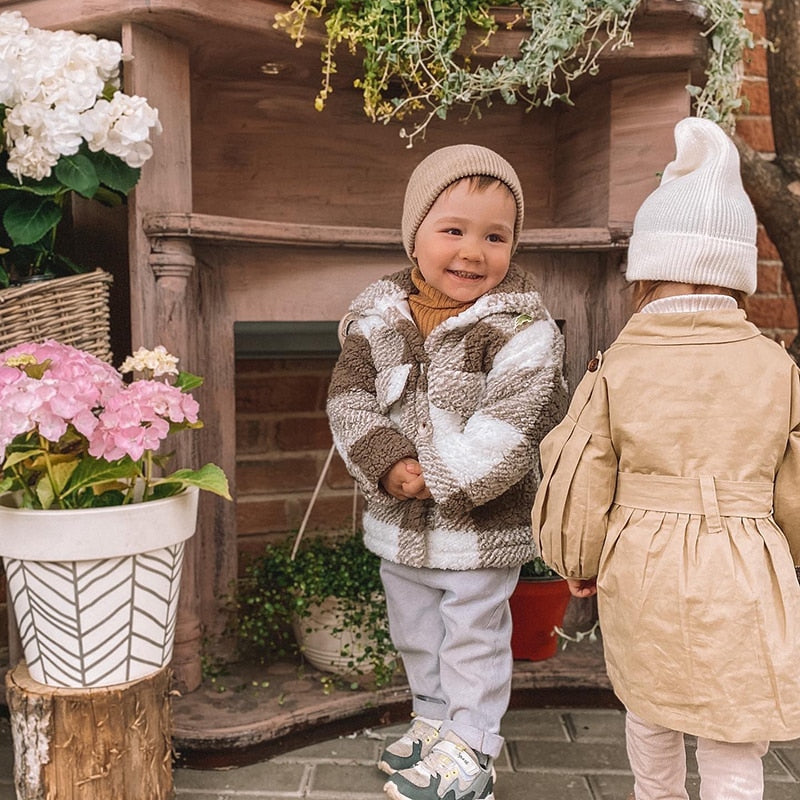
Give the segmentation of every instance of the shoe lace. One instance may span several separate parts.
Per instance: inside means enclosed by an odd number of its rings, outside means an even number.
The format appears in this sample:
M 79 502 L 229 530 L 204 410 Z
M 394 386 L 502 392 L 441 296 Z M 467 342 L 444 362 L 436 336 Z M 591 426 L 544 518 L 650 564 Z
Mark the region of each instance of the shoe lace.
M 439 737 L 439 731 L 428 723 L 422 720 L 415 720 L 412 725 L 409 735 L 412 740 L 424 740 L 427 744 Z

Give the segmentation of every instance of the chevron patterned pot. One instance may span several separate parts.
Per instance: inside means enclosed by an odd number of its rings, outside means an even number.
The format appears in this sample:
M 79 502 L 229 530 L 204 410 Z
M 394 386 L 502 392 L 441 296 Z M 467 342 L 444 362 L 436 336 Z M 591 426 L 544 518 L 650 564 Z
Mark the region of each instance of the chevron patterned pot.
M 0 497 L 0 549 L 6 573 L 8 598 L 13 607 L 30 676 L 41 683 L 60 687 L 87 688 L 113 685 L 140 679 L 168 665 L 172 655 L 184 544 L 196 529 L 198 489 L 192 488 L 166 499 L 123 506 L 77 510 L 28 510 L 9 507 Z

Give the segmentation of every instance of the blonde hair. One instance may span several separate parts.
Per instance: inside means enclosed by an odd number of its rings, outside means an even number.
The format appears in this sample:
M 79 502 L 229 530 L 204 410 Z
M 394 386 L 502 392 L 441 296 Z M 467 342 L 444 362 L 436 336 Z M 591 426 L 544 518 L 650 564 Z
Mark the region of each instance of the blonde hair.
M 630 285 L 634 312 L 639 312 L 646 305 L 653 300 L 663 296 L 670 296 L 670 294 L 660 294 L 663 287 L 673 282 L 661 280 L 634 280 Z M 686 284 L 690 289 L 692 294 L 717 294 L 729 296 L 735 299 L 739 308 L 744 309 L 747 293 L 741 290 L 706 284 Z

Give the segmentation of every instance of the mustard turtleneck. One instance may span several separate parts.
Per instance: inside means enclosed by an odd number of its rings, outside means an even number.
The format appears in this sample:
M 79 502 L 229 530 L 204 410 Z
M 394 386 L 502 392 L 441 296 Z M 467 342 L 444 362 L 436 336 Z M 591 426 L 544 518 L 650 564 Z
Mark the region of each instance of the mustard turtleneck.
M 414 266 L 411 273 L 411 281 L 419 293 L 409 295 L 408 300 L 412 316 L 422 334 L 426 338 L 435 327 L 447 319 L 457 315 L 472 305 L 475 301 L 462 302 L 451 298 L 427 283 L 418 266 Z

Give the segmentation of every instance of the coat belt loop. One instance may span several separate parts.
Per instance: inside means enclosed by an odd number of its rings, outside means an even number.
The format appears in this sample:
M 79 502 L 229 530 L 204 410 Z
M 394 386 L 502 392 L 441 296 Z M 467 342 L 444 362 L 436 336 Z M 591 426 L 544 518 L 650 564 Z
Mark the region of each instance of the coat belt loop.
M 701 495 L 704 514 L 709 532 L 713 534 L 723 532 L 723 528 L 716 490 L 714 477 L 707 475 L 699 477 Z

